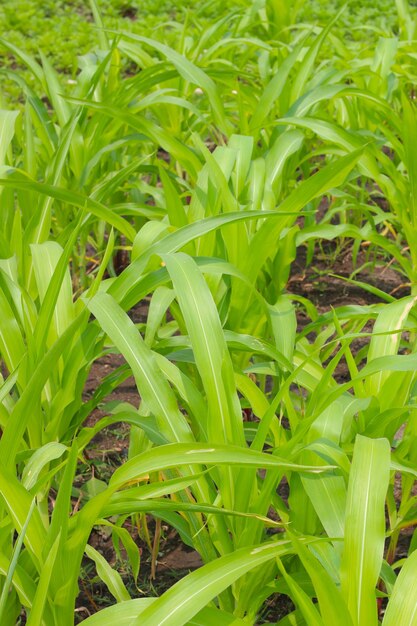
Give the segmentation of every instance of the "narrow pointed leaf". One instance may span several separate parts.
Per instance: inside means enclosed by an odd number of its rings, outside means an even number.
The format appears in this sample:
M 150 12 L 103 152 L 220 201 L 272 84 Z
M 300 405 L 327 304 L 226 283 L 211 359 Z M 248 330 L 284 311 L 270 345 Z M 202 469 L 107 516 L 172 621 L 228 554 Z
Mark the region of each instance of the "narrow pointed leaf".
M 385 536 L 385 499 L 388 487 L 390 471 L 390 447 L 387 439 L 372 440 L 358 435 L 355 445 L 349 482 L 345 526 L 345 542 L 341 568 L 342 591 L 346 599 L 354 626 L 377 625 L 376 586 L 382 565 Z

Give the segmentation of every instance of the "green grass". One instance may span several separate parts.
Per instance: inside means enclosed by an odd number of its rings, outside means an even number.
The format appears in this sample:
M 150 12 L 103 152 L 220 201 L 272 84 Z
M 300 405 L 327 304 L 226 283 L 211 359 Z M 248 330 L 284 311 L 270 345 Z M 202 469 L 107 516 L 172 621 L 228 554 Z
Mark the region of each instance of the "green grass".
M 373 4 L 355 1 L 338 15 L 339 4 L 295 2 L 289 7 L 278 0 L 253 3 L 188 3 L 173 14 L 169 3 L 91 5 L 97 25 L 103 20 L 107 30 L 96 28 L 85 4 L 67 3 L 2 5 L 5 96 L 0 116 L 0 360 L 0 583 L 0 623 L 14 626 L 23 608 L 29 626 L 71 626 L 84 558 L 89 559 L 115 603 L 87 619 L 86 624 L 255 625 L 273 594 L 288 595 L 296 609 L 275 626 L 392 626 L 401 611 L 401 626 L 415 626 L 417 426 L 416 208 L 414 7 L 401 0 L 380 5 L 376 21 Z M 199 552 L 204 566 L 176 582 L 159 597 L 141 597 L 88 541 L 94 527 L 105 527 L 123 548 L 140 588 L 140 553 L 124 524 L 149 514 L 175 530 L 182 543 Z M 300 252 L 313 264 L 318 246 L 324 253 L 336 241 L 326 265 L 331 273 L 342 249 L 352 252 L 349 282 L 372 293 L 370 304 L 339 306 L 324 295 L 326 307 L 291 293 L 289 280 Z M 128 458 L 89 480 L 82 492 L 74 490 L 94 436 L 118 422 L 130 426 Z M 358 280 L 359 264 L 367 265 L 380 258 L 406 282 L 407 296 L 400 298 Z M 124 363 L 98 382 L 91 396 L 83 393 L 94 361 L 114 352 Z M 139 405 L 108 399 L 132 375 Z M 396 561 L 406 532 L 412 533 L 405 560 Z M 147 317 L 136 324 L 135 309 L 146 297 Z M 103 410 L 97 422 L 88 421 L 97 407 Z M 380 597 L 388 606 L 383 617 Z
M 24 46 L 27 53 L 37 55 L 39 49 L 50 55 L 53 66 L 71 76 L 76 70 L 76 56 L 88 53 L 99 41 L 91 7 L 85 0 L 50 0 L 40 3 L 35 0 L 21 0 L 18 6 L 12 0 L 5 0 L 0 6 L 0 34 L 18 47 Z M 125 29 L 142 34 L 149 35 L 154 28 L 160 29 L 171 28 L 170 21 L 181 23 L 188 12 L 200 14 L 207 24 L 216 16 L 220 3 L 209 3 L 205 6 L 195 0 L 189 0 L 180 4 L 167 0 L 130 1 L 120 0 L 105 0 L 98 3 L 103 20 L 107 28 Z M 12 63 L 3 52 L 2 58 L 8 64 Z M 232 4 L 226 6 L 222 9 L 225 13 L 232 8 Z
M 47 54 L 55 69 L 66 74 L 71 81 L 76 77 L 78 56 L 88 53 L 99 42 L 91 8 L 88 3 L 81 0 L 50 0 L 40 3 L 35 0 L 19 0 L 18 7 L 13 0 L 4 0 L 0 7 L 0 34 L 13 44 L 36 56 L 40 50 Z M 178 3 L 167 0 L 138 1 L 114 0 L 101 0 L 99 6 L 102 17 L 107 28 L 125 30 L 149 36 L 155 28 L 159 33 L 173 28 L 173 22 L 182 23 L 188 13 L 190 30 L 195 29 L 195 20 L 207 27 L 214 19 L 221 18 L 237 8 L 249 7 L 250 3 L 242 0 L 238 3 L 214 1 L 202 4 L 194 0 Z M 350 39 L 360 41 L 372 36 L 372 30 L 378 30 L 387 33 L 393 28 L 397 28 L 397 16 L 394 0 L 381 0 L 378 5 L 368 0 L 351 0 L 336 26 Z M 320 26 L 326 24 L 345 3 L 341 0 L 332 1 L 315 0 L 303 3 L 298 18 L 299 22 L 310 22 Z M 0 57 L 5 67 L 14 67 L 15 59 L 3 51 Z M 18 92 L 14 89 L 12 94 L 15 98 Z

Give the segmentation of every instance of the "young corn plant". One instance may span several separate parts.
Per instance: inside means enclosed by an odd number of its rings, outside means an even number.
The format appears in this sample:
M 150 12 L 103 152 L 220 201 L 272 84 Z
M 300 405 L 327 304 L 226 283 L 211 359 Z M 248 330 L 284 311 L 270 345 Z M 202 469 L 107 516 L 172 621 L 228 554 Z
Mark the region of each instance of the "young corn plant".
M 121 79 L 120 51 L 108 45 L 101 56 L 83 58 L 72 100 L 65 97 L 61 79 L 54 71 L 46 57 L 42 55 L 41 64 L 3 39 L 1 43 L 31 70 L 41 90 L 45 91 L 50 107 L 16 74 L 9 74 L 19 81 L 26 101 L 24 111 L 2 111 L 0 122 L 3 133 L 0 154 L 2 185 L 2 222 L 5 226 L 1 242 L 3 259 L 11 256 L 19 243 L 29 255 L 29 245 L 42 243 L 51 236 L 64 246 L 72 230 L 74 220 L 81 208 L 89 211 L 90 217 L 81 232 L 72 255 L 74 275 L 83 288 L 89 285 L 88 273 L 95 273 L 105 250 L 110 226 L 115 229 L 116 249 L 128 248 L 135 233 L 148 218 L 163 218 L 164 212 L 160 207 L 157 187 L 158 159 L 156 154 L 161 145 L 182 162 L 192 177 L 201 165 L 195 155 L 171 135 L 172 129 L 163 130 L 146 114 L 149 108 L 158 110 L 159 100 L 164 101 L 165 91 L 161 88 L 150 94 L 155 82 L 155 73 L 145 72 L 134 83 L 135 98 L 141 97 L 141 105 L 131 109 L 128 117 L 120 115 L 117 121 L 110 122 L 109 116 L 100 112 L 88 113 L 82 103 L 87 98 L 117 101 L 122 81 L 125 94 L 132 94 L 132 85 Z M 166 100 L 173 111 L 179 106 L 188 107 L 185 99 L 170 97 Z M 172 79 L 172 71 L 159 76 L 160 84 Z M 191 106 L 194 116 L 199 111 Z M 133 132 L 129 122 L 134 119 Z
M 7 585 L 11 582 L 13 590 L 4 606 L 3 620 L 13 624 L 22 603 L 26 610 L 29 624 L 72 623 L 73 606 L 77 590 L 77 577 L 84 551 L 102 565 L 102 575 L 118 601 L 128 598 L 117 574 L 103 564 L 93 549 L 86 546 L 92 526 L 113 515 L 150 511 L 173 523 L 189 543 L 197 546 L 207 564 L 220 555 L 229 556 L 235 544 L 243 548 L 239 527 L 243 527 L 246 516 L 262 526 L 271 524 L 264 515 L 248 509 L 246 494 L 236 493 L 234 486 L 242 471 L 251 476 L 256 494 L 257 468 L 270 466 L 281 472 L 311 471 L 308 466 L 298 466 L 288 459 L 247 449 L 232 366 L 215 306 L 206 283 L 191 259 L 182 255 L 165 255 L 164 259 L 175 290 L 187 297 L 178 296 L 184 318 L 188 321 L 199 377 L 207 382 L 204 390 L 208 406 L 193 382 L 164 357 L 157 357 L 144 342 L 128 317 L 110 296 L 104 293 L 86 294 L 86 302 L 104 330 L 122 350 L 137 379 L 142 399 L 139 414 L 115 415 L 114 419 L 126 419 L 142 428 L 155 447 L 136 455 L 113 475 L 108 488 L 68 519 L 72 483 L 76 469 L 78 446 L 84 446 L 93 433 L 82 430 L 69 451 L 61 444 L 39 446 L 24 467 L 21 482 L 14 476 L 13 468 L 16 461 L 23 463 L 27 455 L 21 452 L 28 403 L 43 391 L 49 372 L 47 365 L 62 357 L 71 341 L 77 342 L 80 316 L 54 341 L 30 379 L 20 399 L 8 417 L 0 445 L 2 449 L 3 546 L 10 540 L 10 528 L 22 533 L 24 546 L 16 562 L 12 560 L 11 547 L 6 552 L 3 567 Z M 251 541 L 250 547 L 235 553 L 198 576 L 195 589 L 207 574 L 210 584 L 205 595 L 181 608 L 176 624 L 202 610 L 209 598 L 221 593 L 220 606 L 233 611 L 233 595 L 226 590 L 243 572 L 272 559 L 277 552 L 282 556 L 290 549 L 287 542 L 282 545 L 268 544 L 254 548 Z M 51 520 L 40 501 L 44 492 L 57 472 L 63 472 Z M 168 619 L 171 609 L 169 604 L 147 610 L 150 620 Z M 147 500 L 142 502 L 140 481 L 156 472 L 165 478 L 165 483 L 152 483 L 142 491 Z M 170 383 L 175 386 L 189 410 L 187 417 L 181 413 Z M 90 322 L 85 330 L 96 346 L 98 325 Z M 153 497 L 177 493 L 170 507 L 164 498 L 154 502 Z M 223 578 L 219 587 L 218 571 L 230 571 L 231 565 L 234 573 Z M 239 610 L 242 615 L 249 611 L 242 595 Z M 67 455 L 64 469 L 53 461 Z M 183 280 L 191 281 L 189 294 L 184 288 Z M 250 612 L 254 617 L 258 606 L 252 602 Z M 208 333 L 213 333 L 213 343 L 207 344 Z M 235 516 L 242 517 L 242 524 L 232 521 Z M 181 510 L 189 526 L 177 515 Z M 202 471 L 204 466 L 214 466 L 210 472 Z M 39 502 L 33 509 L 33 497 Z M 27 574 L 22 581 L 23 568 Z
M 296 435 L 299 428 L 299 434 L 289 441 L 288 446 L 290 450 L 294 451 L 295 446 L 299 444 L 313 422 L 317 419 L 315 438 L 310 442 L 314 450 L 313 441 L 328 431 L 319 430 L 326 424 L 329 416 L 336 408 L 345 407 L 341 414 L 342 419 L 339 423 L 340 430 L 335 442 L 340 443 L 343 431 L 343 442 L 349 443 L 357 432 L 365 432 L 369 422 L 377 413 L 375 403 L 367 416 L 364 411 L 369 405 L 374 394 L 380 403 L 380 411 L 386 416 L 385 421 L 391 440 L 395 433 L 391 424 L 392 419 L 399 427 L 398 414 L 394 409 L 401 409 L 403 420 L 405 415 L 404 405 L 408 400 L 410 387 L 414 378 L 410 379 L 407 369 L 413 367 L 411 362 L 404 364 L 400 359 L 393 369 L 399 368 L 398 375 L 401 379 L 400 390 L 398 397 L 384 394 L 380 376 L 373 382 L 367 383 L 369 398 L 363 390 L 353 402 L 346 392 L 353 383 L 355 389 L 361 389 L 359 382 L 345 384 L 339 387 L 331 376 L 333 369 L 337 364 L 338 360 L 347 353 L 348 347 L 344 346 L 339 355 L 334 361 L 333 368 L 326 373 L 317 360 L 303 354 L 306 349 L 305 343 L 301 344 L 303 352 L 295 354 L 296 362 L 303 373 L 298 372 L 298 376 L 303 376 L 298 382 L 312 394 L 311 397 L 309 418 L 305 421 L 298 416 L 291 399 L 289 383 L 287 383 L 287 395 L 284 395 L 285 389 L 280 392 L 279 400 L 283 401 L 293 433 Z M 185 302 L 188 306 L 197 307 L 204 299 L 200 296 L 192 296 L 192 282 L 187 276 L 187 270 L 192 275 L 196 275 L 187 257 L 179 256 L 178 261 L 173 261 L 173 257 L 168 254 L 161 256 L 166 267 L 156 271 L 155 278 L 145 277 L 136 281 L 136 288 L 128 278 L 133 275 L 129 269 L 114 283 L 110 286 L 109 293 L 121 302 L 124 308 L 131 306 L 137 298 L 146 293 L 149 288 L 159 285 L 158 297 L 151 309 L 156 316 L 156 322 L 149 320 L 149 327 L 153 328 L 145 339 L 155 343 L 156 352 L 162 351 L 170 360 L 182 362 L 186 372 L 190 380 L 207 386 L 204 390 L 206 396 L 209 388 L 222 389 L 211 382 L 208 375 L 195 378 L 195 373 L 189 372 L 190 367 L 195 363 L 198 368 L 198 358 L 202 358 L 200 346 L 198 350 L 194 345 L 196 330 L 191 331 L 195 323 L 192 316 L 184 311 Z M 368 369 L 359 375 L 355 369 L 351 358 L 348 362 L 352 368 L 352 379 L 366 377 L 371 381 L 375 380 L 375 375 L 384 367 L 377 357 L 384 355 L 388 345 L 394 357 L 399 345 L 398 334 L 402 328 L 392 327 L 392 323 L 398 323 L 398 315 L 404 324 L 414 303 L 414 299 L 409 299 L 383 310 L 375 339 L 371 345 Z M 246 428 L 245 439 L 253 438 L 253 446 L 262 448 L 267 441 L 268 431 L 281 452 L 285 447 L 288 436 L 275 422 L 274 412 L 268 409 L 268 399 L 261 401 L 262 396 L 257 387 L 245 381 L 245 377 L 240 374 L 238 378 L 241 392 L 258 401 L 256 410 L 261 412 L 260 406 L 264 408 L 264 420 L 255 432 Z M 100 296 L 103 302 L 97 309 L 93 299 L 91 306 L 93 311 L 118 347 L 125 355 L 133 370 L 135 362 L 131 354 L 132 341 L 123 341 L 120 330 L 122 326 L 122 318 L 117 318 L 116 325 L 112 320 L 116 319 L 117 308 L 112 307 L 111 300 Z M 166 339 L 158 342 L 155 338 L 155 329 L 175 295 L 176 290 L 180 308 L 180 312 L 173 307 L 174 316 L 183 335 L 187 330 L 189 334 L 189 342 L 173 335 L 172 340 Z M 313 524 L 309 529 L 304 526 L 303 520 L 309 521 L 307 515 L 300 515 L 310 497 L 304 490 L 302 483 L 293 478 L 293 488 L 298 497 L 294 497 L 294 502 L 305 504 L 293 504 L 290 516 L 285 515 L 285 507 L 279 507 L 279 513 L 282 518 L 291 520 L 300 532 L 317 532 L 317 525 Z M 179 241 L 182 229 L 153 244 L 147 251 L 140 254 L 133 263 L 137 274 L 139 268 L 145 267 L 153 252 L 161 251 L 166 246 L 168 251 L 173 249 L 171 242 Z M 255 349 L 267 354 L 268 347 L 251 337 L 237 333 L 226 333 L 225 337 L 233 347 L 239 346 L 242 351 L 253 354 Z M 262 496 L 258 501 L 263 506 L 263 514 L 267 514 L 270 504 L 270 488 L 276 489 L 278 479 L 275 473 L 264 488 Z M 250 374 L 273 375 L 274 368 L 261 363 L 254 362 L 245 372 Z M 278 344 L 278 349 L 274 346 L 269 346 L 269 354 L 274 354 L 281 368 L 291 371 L 291 366 L 280 350 L 282 344 Z M 166 280 L 167 270 L 173 282 L 174 293 L 168 289 L 161 289 L 161 281 Z M 318 491 L 316 503 L 323 499 L 323 493 L 327 493 L 327 498 L 331 497 L 332 490 L 327 485 Z M 198 236 L 197 224 L 182 228 L 184 237 L 188 231 L 193 232 L 194 236 Z M 252 541 L 255 532 L 252 524 L 248 533 L 239 533 L 240 541 L 244 541 L 243 537 L 250 537 Z M 396 332 L 397 341 L 387 343 L 385 335 Z M 137 378 L 142 398 L 146 403 L 146 398 L 143 392 L 144 380 L 140 388 L 139 375 L 138 371 Z M 209 332 L 200 332 L 200 336 L 213 337 L 213 326 Z M 214 270 L 216 262 L 212 260 L 207 266 L 207 271 Z M 221 431 L 226 438 L 228 432 L 235 432 L 234 428 L 228 431 L 224 426 Z M 358 322 L 360 329 L 365 322 L 363 313 Z M 225 265 L 223 261 L 217 261 L 219 267 L 217 271 L 221 271 Z M 340 483 L 339 476 L 334 476 L 331 482 L 336 484 Z M 202 323 L 205 317 L 201 314 L 195 316 Z M 385 366 L 389 372 L 392 365 L 389 361 Z M 201 267 L 204 267 L 204 259 L 198 261 Z M 177 326 L 172 327 L 168 332 L 172 334 Z M 211 357 L 210 364 L 215 365 L 216 361 Z M 381 433 L 382 437 L 387 434 L 384 429 Z M 199 424 L 199 431 L 203 434 L 203 429 Z M 181 278 L 181 282 L 175 287 L 176 282 Z M 137 357 L 136 363 L 144 360 Z M 305 365 L 312 359 L 309 368 Z M 326 454 L 332 454 L 329 447 Z M 359 410 L 360 418 L 355 417 Z M 167 337 L 165 331 L 161 337 Z M 152 415 L 156 409 L 150 409 Z M 290 377 L 289 382 L 296 380 Z M 380 335 L 385 338 L 381 342 Z M 330 428 L 337 426 L 328 424 Z M 234 500 L 229 500 L 232 506 Z M 402 373 L 402 366 L 406 373 Z M 219 435 L 218 428 L 215 434 Z M 227 379 L 223 373 L 222 378 Z M 233 271 L 231 265 L 229 271 Z M 209 309 L 206 304 L 204 308 Z M 318 426 L 322 422 L 323 426 Z
M 11 523 L 20 533 L 25 526 L 35 493 L 38 503 L 28 523 L 25 547 L 20 556 L 22 562 L 29 559 L 32 564 L 29 568 L 32 592 L 21 601 L 30 612 L 33 623 L 56 602 L 55 623 L 69 623 L 77 590 L 77 575 L 88 536 L 102 511 L 91 505 L 94 514 L 89 514 L 86 530 L 81 533 L 78 525 L 74 526 L 74 537 L 58 536 L 57 529 L 68 526 L 68 500 L 76 462 L 76 443 L 68 460 L 64 483 L 68 486 L 59 490 L 60 506 L 56 505 L 50 523 L 46 504 L 51 482 L 56 472 L 62 469 L 55 461 L 67 453 L 65 444 L 87 415 L 80 402 L 82 387 L 93 358 L 101 352 L 100 329 L 88 323 L 88 314 L 81 301 L 73 305 L 71 283 L 67 267 L 73 243 L 70 239 L 64 252 L 52 241 L 32 247 L 34 288 L 22 297 L 25 304 L 24 312 L 19 315 L 21 284 L 13 271 L 13 258 L 5 264 L 3 297 L 9 308 L 9 323 L 5 323 L 2 350 L 10 375 L 3 389 L 3 418 L 4 430 L 2 442 L 5 477 L 30 507 L 21 509 L 18 520 L 13 517 L 14 509 L 9 491 L 2 492 L 6 506 L 3 512 L 6 530 L 3 541 L 6 547 Z M 167 251 L 183 245 L 209 228 L 248 217 L 235 214 L 231 216 L 219 216 L 214 224 L 201 223 L 172 234 L 167 243 Z M 161 416 L 169 421 L 158 425 L 159 441 L 187 441 L 189 428 L 177 408 L 175 412 L 179 421 L 175 428 L 165 413 Z M 67 540 L 75 551 L 69 580 L 69 570 L 55 569 L 54 561 L 59 544 Z M 200 549 L 207 561 L 222 550 L 204 542 L 204 524 L 192 519 L 193 533 L 198 531 Z M 229 407 L 228 393 L 224 389 L 217 401 L 222 402 L 225 424 L 233 417 L 237 419 L 237 396 L 235 391 L 235 407 Z M 227 552 L 228 534 L 222 525 L 214 524 L 223 551 Z M 6 608 L 15 617 L 18 606 L 16 591 L 8 596 Z M 23 485 L 20 489 L 12 473 L 16 460 L 22 468 Z M 224 471 L 230 489 L 222 496 L 229 505 L 233 504 L 230 471 Z M 203 487 L 203 502 L 215 502 L 217 495 L 212 486 L 212 494 Z M 45 559 L 50 559 L 50 566 L 42 582 L 38 577 Z M 27 544 L 33 532 L 37 533 L 36 545 Z M 34 404 L 36 398 L 38 411 L 29 413 L 28 406 Z M 114 289 L 126 287 L 124 275 Z M 99 286 L 98 281 L 86 297 L 90 298 Z M 137 416 L 127 416 L 136 423 L 143 423 Z M 229 437 L 234 437 L 231 424 L 228 428 Z M 145 406 L 150 402 L 142 390 Z M 130 506 L 121 513 L 135 512 Z M 57 370 L 50 370 L 57 361 L 59 366 Z M 211 362 L 210 356 L 203 354 L 202 358 Z M 148 259 L 152 256 L 152 250 L 145 253 Z M 46 266 L 40 260 L 51 259 Z M 155 407 L 151 405 L 153 414 L 157 415 Z M 5 554 L 11 554 L 10 544 Z M 28 323 L 26 309 L 31 315 Z M 20 343 L 21 353 L 15 351 Z M 78 235 L 75 228 L 72 239 Z M 181 437 L 176 432 L 176 428 L 180 429 Z M 63 311 L 67 311 L 65 323 Z
M 142 374 L 149 355 L 169 378 L 190 423 L 189 433 L 215 452 L 219 438 L 226 443 L 224 460 L 231 459 L 238 448 L 257 450 L 272 445 L 273 456 L 298 459 L 305 471 L 286 473 L 291 490 L 287 505 L 275 494 L 284 472 L 272 468 L 262 477 L 246 468 L 233 475 L 232 470 L 213 474 L 217 503 L 250 516 L 227 523 L 226 536 L 208 520 L 205 538 L 201 529 L 197 537 L 176 522 L 181 535 L 199 550 L 212 544 L 221 556 L 225 547 L 220 537 L 232 542 L 234 556 L 240 555 L 244 546 L 265 542 L 265 517 L 272 507 L 284 524 L 284 532 L 278 542 L 291 541 L 291 559 L 280 555 L 273 568 L 263 569 L 261 586 L 259 571 L 248 573 L 234 584 L 234 608 L 223 596 L 218 599 L 223 610 L 254 623 L 259 607 L 268 595 L 283 589 L 299 607 L 293 617 L 303 616 L 305 622 L 329 623 L 338 616 L 339 623 L 360 623 L 358 619 L 378 620 L 376 588 L 380 577 L 391 591 L 395 576 L 383 559 L 385 532 L 384 505 L 392 471 L 398 469 L 406 474 L 414 472 L 390 454 L 390 444 L 399 425 L 408 418 L 406 408 L 414 378 L 415 354 L 397 356 L 401 324 L 405 326 L 414 304 L 413 298 L 384 307 L 378 315 L 365 367 L 359 372 L 349 356 L 349 345 L 358 333 L 339 334 L 340 348 L 328 370 L 323 369 L 317 356 L 327 348 L 322 342 L 314 352 L 307 353 L 305 344 L 294 352 L 294 365 L 289 364 L 275 347 L 258 341 L 258 350 L 269 357 L 270 363 L 255 362 L 243 371 L 233 368 L 237 386 L 259 416 L 259 421 L 242 430 L 241 415 L 229 430 L 226 421 L 218 425 L 210 436 L 210 420 L 228 414 L 219 405 L 222 389 L 230 378 L 227 374 L 227 357 L 217 356 L 216 344 L 228 340 L 229 350 L 254 350 L 255 339 L 245 335 L 221 333 L 219 322 L 210 321 L 215 309 L 208 287 L 190 258 L 180 254 L 165 254 L 165 268 L 156 272 L 172 281 L 173 295 L 160 289 L 156 304 L 150 310 L 158 319 L 150 325 L 157 328 L 168 302 L 175 296 L 180 307 L 184 326 L 182 335 L 155 343 L 153 351 L 148 352 L 133 325 L 112 300 L 110 295 L 97 294 L 88 305 L 102 326 L 125 356 L 135 375 L 142 399 L 143 429 L 155 446 L 133 458 L 117 474 L 131 481 L 139 476 L 137 464 L 143 455 L 163 459 L 166 444 L 161 445 L 155 434 L 165 430 L 167 439 L 172 435 L 174 420 L 167 427 L 167 408 L 176 406 L 165 395 L 159 378 L 153 393 L 150 388 L 151 378 Z M 223 562 L 230 568 L 230 561 L 222 556 L 175 586 L 169 593 L 148 605 L 135 600 L 119 609 L 126 619 L 171 620 L 180 625 L 202 608 L 195 600 L 200 585 L 210 584 Z M 275 398 L 259 389 L 247 375 L 274 374 L 271 360 L 275 358 L 275 368 L 284 368 L 281 385 Z M 349 364 L 352 380 L 339 385 L 331 374 L 343 356 Z M 291 387 L 294 382 L 308 394 L 304 413 L 299 412 Z M 319 599 L 319 611 L 298 584 L 307 573 L 314 588 L 310 595 Z M 191 396 L 196 401 L 198 389 L 206 399 L 193 417 Z M 168 521 L 171 517 L 148 502 L 149 509 Z M 199 499 L 197 485 L 191 487 L 191 504 Z M 173 370 L 177 367 L 181 370 L 181 390 Z M 199 451 L 199 443 L 177 449 Z M 281 419 L 284 415 L 289 421 L 290 429 L 283 429 Z M 246 444 L 235 439 L 238 425 Z M 118 614 L 115 607 L 108 610 L 108 620 Z M 364 325 L 364 311 L 357 321 L 357 329 Z M 131 499 L 124 512 L 136 510 Z M 195 593 L 185 599 L 186 589 L 195 589 Z M 236 490 L 236 484 L 245 484 L 245 491 Z M 397 397 L 387 391 L 398 386 Z M 349 460 L 355 438 L 352 468 Z M 314 466 L 319 474 L 305 472 Z M 167 487 L 173 475 L 166 474 Z M 112 506 L 108 511 L 115 513 L 118 507 Z M 250 489 L 250 474 L 255 481 Z
M 14 625 L 23 606 L 29 626 L 72 625 L 82 557 L 88 555 L 117 604 L 87 619 L 86 624 L 231 624 L 256 624 L 264 601 L 276 592 L 288 595 L 297 609 L 278 624 L 359 625 L 415 624 L 415 535 L 398 578 L 397 547 L 403 531 L 415 525 L 415 271 L 413 169 L 414 105 L 394 87 L 390 72 L 397 49 L 395 40 L 379 42 L 370 75 L 317 63 L 330 26 L 310 41 L 303 29 L 289 39 L 294 14 L 278 3 L 259 3 L 217 43 L 213 38 L 229 26 L 222 19 L 196 42 L 187 37 L 186 24 L 173 46 L 143 36 L 100 31 L 101 54 L 85 58 L 73 98 L 64 98 L 55 74 L 44 56 L 39 63 L 5 41 L 4 45 L 28 66 L 48 97 L 53 113 L 17 76 L 28 98 L 24 113 L 2 111 L 0 152 L 3 234 L 0 238 L 0 350 L 3 368 L 0 392 L 0 545 L 0 623 Z M 347 236 L 382 247 L 410 278 L 412 296 L 397 301 L 386 295 L 384 305 L 345 308 L 322 314 L 301 298 L 313 320 L 297 334 L 294 299 L 284 291 L 298 244 Z M 121 577 L 88 542 L 92 527 L 104 525 L 123 542 L 135 576 L 139 573 L 139 552 L 123 525 L 126 516 L 149 513 L 174 527 L 183 541 L 200 552 L 204 565 L 158 598 L 131 599 Z M 71 499 L 78 458 L 96 433 L 119 420 L 132 427 L 129 460 L 114 472 L 107 486 L 78 509 Z M 132 371 L 141 398 L 138 409 L 126 403 L 109 407 L 108 415 L 91 428 L 83 425 L 90 411 Z M 82 392 L 91 364 L 107 348 L 121 352 L 128 365 L 103 381 L 90 401 L 83 403 Z M 69 262 L 74 274 L 85 273 L 87 244 L 103 258 L 92 284 L 81 275 L 82 297 L 74 301 Z M 101 282 L 114 250 L 115 245 L 131 247 L 132 262 L 120 276 Z M 356 184 L 358 173 L 367 184 L 377 184 L 390 203 L 392 213 L 366 208 L 366 192 Z M 143 336 L 126 312 L 152 293 Z M 403 233 L 409 256 L 379 232 L 389 219 Z M 313 212 L 328 193 L 337 198 L 320 224 L 314 224 Z M 280 38 L 279 46 L 248 36 L 259 16 L 261 30 Z M 370 224 L 350 223 L 347 216 L 358 198 Z M 121 77 L 123 54 L 141 71 L 130 78 Z M 403 34 L 412 32 L 403 10 Z M 380 151 L 382 144 L 393 149 L 392 158 Z M 364 343 L 357 355 L 352 347 L 357 339 Z M 381 608 L 381 597 L 388 601 L 384 617 Z
M 52 596 L 47 597 L 52 570 L 59 548 L 56 532 L 64 523 L 63 510 L 67 521 L 69 500 L 59 514 L 62 523 L 51 518 L 50 502 L 67 498 L 65 489 L 59 487 L 75 433 L 100 398 L 99 390 L 85 409 L 82 391 L 92 363 L 102 352 L 102 341 L 99 330 L 89 326 L 89 312 L 81 301 L 73 302 L 73 292 L 68 263 L 83 220 L 79 219 L 64 250 L 54 240 L 30 245 L 30 257 L 21 253 L 0 261 L 0 295 L 2 311 L 0 350 L 2 365 L 0 416 L 2 434 L 0 445 L 2 451 L 1 478 L 2 561 L 1 566 L 2 588 L 0 620 L 6 624 L 15 624 L 22 605 L 32 609 L 32 624 L 41 624 L 45 612 L 45 623 L 57 623 L 46 603 L 53 605 Z M 111 237 L 103 265 L 90 292 L 97 290 L 107 262 L 111 258 L 113 241 Z M 72 472 L 66 490 L 70 496 L 74 476 Z M 21 535 L 13 551 L 13 532 Z M 71 472 L 75 469 L 76 457 L 73 453 Z M 55 537 L 47 547 L 46 535 Z M 26 280 L 22 264 L 31 280 Z

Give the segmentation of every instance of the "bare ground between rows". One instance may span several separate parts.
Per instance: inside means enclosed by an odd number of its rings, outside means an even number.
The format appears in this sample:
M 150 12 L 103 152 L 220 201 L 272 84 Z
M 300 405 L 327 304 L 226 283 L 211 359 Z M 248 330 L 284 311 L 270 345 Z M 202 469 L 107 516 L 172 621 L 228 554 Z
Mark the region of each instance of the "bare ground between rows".
M 91 545 L 102 554 L 111 565 L 118 569 L 132 597 L 159 596 L 181 578 L 202 564 L 198 553 L 184 545 L 175 531 L 162 523 L 160 527 L 160 540 L 156 543 L 155 536 L 156 521 L 150 518 L 142 518 L 135 526 L 129 518 L 124 524 L 139 547 L 141 555 L 141 562 L 138 580 L 136 584 L 127 562 L 126 555 L 121 549 L 121 560 L 117 556 L 110 533 L 105 529 L 97 527 L 93 531 L 90 538 Z M 377 296 L 334 275 L 348 278 L 354 270 L 351 251 L 347 249 L 336 254 L 334 245 L 321 256 L 318 251 L 310 265 L 306 267 L 306 253 L 304 248 L 299 249 L 288 284 L 288 292 L 308 298 L 316 307 L 320 315 L 333 307 L 349 305 L 368 305 L 383 301 Z M 129 427 L 123 424 L 116 424 L 101 431 L 92 441 L 85 454 L 86 465 L 80 481 L 88 480 L 92 476 L 105 480 L 126 460 L 129 443 Z M 90 615 L 115 602 L 102 582 L 98 579 L 92 562 L 85 558 L 79 583 L 80 588 L 75 615 L 75 624 L 80 623 Z M 409 291 L 398 274 L 388 266 L 381 263 L 372 267 L 372 272 L 360 272 L 355 279 L 372 285 L 397 297 L 408 295 Z M 119 354 L 108 354 L 94 363 L 85 390 L 87 400 L 103 378 L 125 362 Z M 283 595 L 274 595 L 266 602 L 258 623 L 274 623 L 292 611 L 294 607 L 288 597 Z M 130 377 L 109 396 L 106 401 L 128 402 L 137 407 L 139 398 L 134 379 Z M 145 300 L 132 310 L 131 315 L 135 322 L 146 322 L 148 304 Z M 398 557 L 406 556 L 410 537 L 405 533 L 398 545 Z M 87 425 L 92 426 L 106 413 L 96 409 L 88 419 Z M 298 312 L 298 324 L 301 329 L 309 322 L 302 308 Z M 286 498 L 286 484 L 280 486 L 281 495 Z M 365 261 L 362 252 L 357 262 L 358 267 Z M 345 377 L 346 371 L 341 370 L 338 374 L 342 381 Z M 359 343 L 353 346 L 353 352 L 363 347 Z M 329 265 L 329 252 L 334 254 Z

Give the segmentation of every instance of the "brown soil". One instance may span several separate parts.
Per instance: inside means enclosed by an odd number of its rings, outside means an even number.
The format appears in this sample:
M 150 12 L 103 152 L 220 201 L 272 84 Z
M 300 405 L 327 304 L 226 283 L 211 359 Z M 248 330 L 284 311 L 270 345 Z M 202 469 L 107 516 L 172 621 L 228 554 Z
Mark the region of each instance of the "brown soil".
M 383 302 L 383 299 L 359 286 L 347 282 L 355 269 L 352 258 L 352 252 L 350 247 L 345 250 L 337 251 L 335 246 L 328 246 L 323 254 L 316 254 L 312 263 L 307 268 L 306 263 L 306 251 L 304 247 L 299 248 L 297 257 L 293 264 L 291 276 L 288 283 L 288 292 L 307 297 L 318 309 L 319 313 L 323 313 L 332 308 L 348 305 L 368 305 Z M 375 287 L 389 295 L 399 298 L 409 295 L 410 289 L 399 273 L 393 270 L 389 265 L 380 260 L 373 265 L 354 275 L 354 280 Z M 365 253 L 361 251 L 358 256 L 356 267 L 363 267 L 366 263 Z

